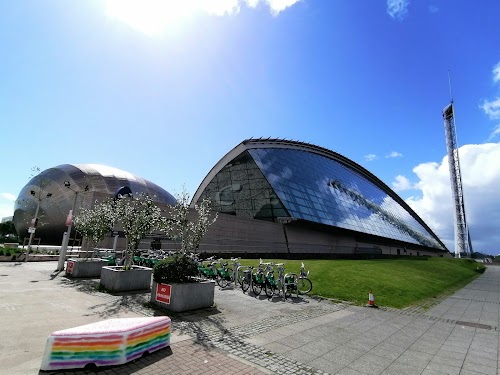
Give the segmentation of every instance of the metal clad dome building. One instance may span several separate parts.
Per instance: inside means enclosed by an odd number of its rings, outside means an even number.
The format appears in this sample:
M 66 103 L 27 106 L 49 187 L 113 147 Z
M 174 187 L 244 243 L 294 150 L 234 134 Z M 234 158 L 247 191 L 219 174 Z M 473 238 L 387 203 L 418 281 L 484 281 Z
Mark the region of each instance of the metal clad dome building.
M 222 213 L 200 248 L 209 252 L 225 249 L 232 252 L 265 253 L 357 254 L 430 255 L 448 256 L 449 252 L 440 240 L 425 223 L 401 198 L 377 177 L 351 160 L 330 150 L 306 143 L 276 139 L 247 139 L 229 152 L 213 167 L 201 184 L 193 197 L 192 205 L 204 198 L 212 199 L 213 209 Z
M 61 244 L 63 234 L 66 229 L 66 218 L 74 203 L 76 214 L 79 208 L 91 206 L 95 200 L 101 200 L 110 197 L 114 197 L 122 187 L 128 186 L 133 194 L 146 193 L 151 196 L 158 205 L 162 206 L 176 203 L 175 198 L 168 192 L 154 183 L 125 171 L 107 166 L 95 164 L 63 164 L 43 171 L 31 179 L 26 186 L 22 188 L 16 201 L 13 221 L 18 234 L 26 234 L 39 204 L 38 223 L 35 236 L 41 239 L 42 243 L 53 244 Z

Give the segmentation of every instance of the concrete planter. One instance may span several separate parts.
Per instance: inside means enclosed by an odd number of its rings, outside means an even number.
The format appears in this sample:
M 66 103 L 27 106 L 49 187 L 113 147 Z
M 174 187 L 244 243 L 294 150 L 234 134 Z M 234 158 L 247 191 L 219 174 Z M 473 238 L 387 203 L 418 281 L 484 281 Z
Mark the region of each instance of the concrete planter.
M 16 260 L 16 256 L 14 255 L 10 255 L 6 256 L 4 255 L 0 255 L 0 262 L 4 262 Z
M 102 267 L 100 278 L 100 285 L 109 291 L 116 292 L 138 290 L 149 290 L 151 287 L 151 283 L 152 269 L 147 267 L 137 266 L 133 265 L 131 270 L 123 270 L 123 266 L 108 266 Z
M 66 275 L 76 278 L 82 278 L 86 277 L 91 278 L 91 277 L 96 278 L 100 277 L 102 267 L 107 265 L 107 261 L 99 258 L 79 259 L 75 259 L 71 258 L 67 260 L 66 269 Z
M 19 243 L 4 243 L 3 246 L 6 249 L 17 249 L 19 247 Z
M 179 284 L 175 283 L 169 284 L 164 284 L 158 283 L 153 280 L 150 302 L 164 309 L 176 312 L 180 312 L 203 308 L 212 307 L 214 302 L 215 281 L 203 281 L 192 283 L 187 283 Z

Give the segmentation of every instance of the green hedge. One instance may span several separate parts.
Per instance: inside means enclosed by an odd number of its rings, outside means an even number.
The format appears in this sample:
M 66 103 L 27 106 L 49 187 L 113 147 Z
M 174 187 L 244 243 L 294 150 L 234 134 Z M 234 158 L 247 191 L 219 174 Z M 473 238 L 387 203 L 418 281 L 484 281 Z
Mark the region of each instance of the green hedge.
M 193 277 L 198 276 L 198 265 L 194 260 L 185 254 L 179 253 L 162 260 L 153 267 L 153 278 L 156 283 L 186 283 L 193 282 Z

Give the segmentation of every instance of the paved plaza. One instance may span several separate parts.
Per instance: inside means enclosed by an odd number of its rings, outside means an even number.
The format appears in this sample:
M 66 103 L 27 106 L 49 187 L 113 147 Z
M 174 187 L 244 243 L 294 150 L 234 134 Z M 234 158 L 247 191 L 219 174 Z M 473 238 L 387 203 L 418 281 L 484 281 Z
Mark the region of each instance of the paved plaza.
M 306 298 L 296 298 L 286 301 L 244 294 L 239 290 L 216 288 L 215 307 L 190 313 L 168 314 L 148 307 L 149 293 L 115 295 L 99 292 L 97 279 L 73 280 L 56 271 L 57 262 L 0 263 L 0 375 L 43 374 L 297 374 L 499 374 L 500 267 L 489 265 L 485 273 L 453 295 L 436 300 L 430 307 L 413 307 L 401 310 L 385 308 L 374 309 Z M 153 316 L 164 314 L 172 318 L 171 346 L 125 365 L 87 370 L 39 371 L 46 339 L 51 332 L 112 318 Z

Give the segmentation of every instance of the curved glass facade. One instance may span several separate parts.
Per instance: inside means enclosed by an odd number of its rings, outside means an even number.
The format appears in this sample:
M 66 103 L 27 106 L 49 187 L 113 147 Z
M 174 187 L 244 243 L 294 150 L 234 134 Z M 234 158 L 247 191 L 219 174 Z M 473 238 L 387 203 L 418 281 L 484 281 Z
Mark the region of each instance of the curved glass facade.
M 315 152 L 314 148 L 298 147 L 289 141 L 294 147 L 279 145 L 272 147 L 261 141 L 262 147 L 256 142 L 223 166 L 206 185 L 198 198 L 211 198 L 215 211 L 265 220 L 278 221 L 283 218 L 293 218 L 331 226 L 442 250 L 447 250 L 435 234 L 430 231 L 416 214 L 398 202 L 398 196 L 379 181 L 370 177 L 371 174 L 352 162 L 348 163 L 342 162 L 343 157 L 335 158 L 328 155 L 324 152 Z

